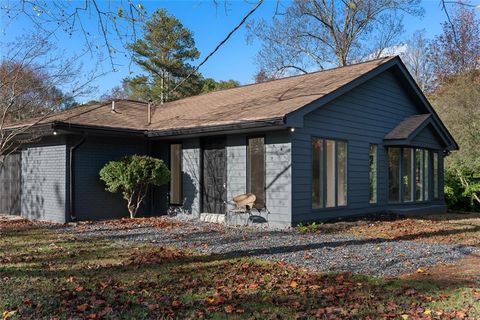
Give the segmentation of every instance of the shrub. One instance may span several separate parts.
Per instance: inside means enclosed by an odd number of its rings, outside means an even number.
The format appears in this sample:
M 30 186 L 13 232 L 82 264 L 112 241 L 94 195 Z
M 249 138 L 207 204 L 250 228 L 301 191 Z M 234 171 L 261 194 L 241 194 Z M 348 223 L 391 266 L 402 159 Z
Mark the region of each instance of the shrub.
M 303 233 L 314 233 L 318 231 L 319 229 L 319 225 L 314 222 L 310 224 L 305 224 L 301 223 L 297 225 L 297 228 L 298 232 Z
M 127 207 L 131 218 L 134 218 L 143 200 L 147 193 L 148 187 L 152 185 L 159 186 L 167 183 L 170 179 L 170 172 L 162 160 L 146 156 L 133 155 L 124 157 L 117 161 L 112 161 L 106 164 L 100 171 L 100 179 L 105 182 L 107 191 L 114 193 L 121 192 L 124 198 L 127 202 Z
M 480 196 L 480 177 L 478 174 L 466 169 L 456 170 L 447 169 L 445 172 L 445 186 L 444 188 L 445 200 L 449 209 L 455 210 L 472 211 L 480 211 L 480 206 L 479 198 Z

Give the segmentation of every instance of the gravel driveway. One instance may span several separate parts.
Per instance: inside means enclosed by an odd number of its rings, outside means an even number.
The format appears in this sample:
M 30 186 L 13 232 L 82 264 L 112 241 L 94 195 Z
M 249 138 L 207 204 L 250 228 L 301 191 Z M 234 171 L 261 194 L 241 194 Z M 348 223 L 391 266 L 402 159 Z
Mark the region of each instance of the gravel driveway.
M 200 253 L 244 257 L 251 257 L 284 262 L 324 272 L 349 272 L 360 274 L 383 276 L 395 276 L 399 274 L 415 272 L 420 267 L 424 268 L 440 263 L 452 262 L 476 251 L 473 247 L 423 243 L 410 241 L 400 241 L 380 239 L 367 239 L 335 234 L 301 234 L 294 230 L 276 231 L 263 230 L 241 227 L 229 227 L 196 221 L 187 221 L 171 228 L 157 228 L 143 223 L 138 225 L 118 226 L 106 223 L 98 223 L 62 228 L 59 232 L 72 232 L 79 238 L 102 238 L 123 241 L 146 242 L 185 249 L 192 249 Z

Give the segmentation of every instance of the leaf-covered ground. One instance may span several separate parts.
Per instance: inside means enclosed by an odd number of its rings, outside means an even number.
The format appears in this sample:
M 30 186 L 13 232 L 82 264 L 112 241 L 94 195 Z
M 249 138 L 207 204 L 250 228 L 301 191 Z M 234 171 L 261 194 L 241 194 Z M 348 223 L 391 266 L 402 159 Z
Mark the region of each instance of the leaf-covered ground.
M 358 221 L 343 222 L 320 224 L 318 228 L 318 232 L 336 233 L 348 234 L 368 238 L 379 238 L 395 240 L 410 240 L 422 242 L 432 243 L 455 244 L 473 246 L 480 248 L 480 213 L 448 213 L 440 215 L 428 215 L 408 218 L 404 217 L 394 217 L 388 216 L 383 219 L 366 219 Z
M 342 319 L 480 319 L 480 284 L 471 276 L 452 278 L 447 272 L 461 273 L 458 266 L 440 266 L 444 271 L 420 270 L 417 274 L 393 279 L 376 278 L 346 274 L 321 274 L 283 264 L 245 258 L 235 259 L 220 255 L 200 255 L 170 248 L 113 241 L 76 238 L 75 234 L 56 233 L 51 225 L 17 221 L 0 221 L 0 310 L 6 318 L 18 319 L 63 318 L 95 319 L 184 318 L 256 318 L 260 319 L 297 318 Z M 174 223 L 156 223 L 156 228 L 174 228 Z M 122 228 L 128 228 L 130 221 L 112 222 Z

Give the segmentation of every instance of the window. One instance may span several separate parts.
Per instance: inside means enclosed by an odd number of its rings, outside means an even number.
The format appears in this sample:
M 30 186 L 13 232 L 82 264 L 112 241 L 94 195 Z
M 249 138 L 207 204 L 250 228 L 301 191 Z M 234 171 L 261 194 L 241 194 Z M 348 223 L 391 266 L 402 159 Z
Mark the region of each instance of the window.
M 388 198 L 390 202 L 400 202 L 400 157 L 401 151 L 400 153 L 401 148 L 388 148 L 388 155 L 389 187 Z
M 438 168 L 438 154 L 437 152 L 433 152 L 433 197 L 435 200 L 439 199 L 439 187 Z
M 339 141 L 326 139 L 314 138 L 312 141 L 312 208 L 318 208 L 342 206 L 347 205 L 347 143 L 343 141 Z
M 312 208 L 319 208 L 323 207 L 323 168 L 323 161 L 324 157 L 323 146 L 323 139 L 313 139 L 312 144 Z
M 424 184 L 423 163 L 423 150 L 419 149 L 416 149 L 415 155 L 416 161 L 415 172 L 416 172 L 415 176 L 416 186 L 416 201 L 423 201 L 423 194 L 424 196 L 423 189 Z
M 347 203 L 347 170 L 346 147 L 346 142 L 340 141 L 336 141 L 337 151 L 337 206 L 345 206 Z
M 428 201 L 430 198 L 430 180 L 433 175 L 434 189 L 437 188 L 436 192 L 438 197 L 438 167 L 436 170 L 434 162 L 432 171 L 431 166 L 431 161 L 436 162 L 431 158 L 438 158 L 435 153 L 425 149 L 419 149 L 394 147 L 388 149 L 389 183 L 389 202 L 415 202 Z M 401 182 L 399 179 L 401 176 Z
M 331 140 L 326 140 L 326 207 L 335 207 L 335 141 Z
M 370 188 L 369 202 L 373 204 L 378 202 L 377 201 L 377 145 L 372 144 L 370 145 L 369 154 L 369 182 Z
M 430 154 L 428 150 L 423 150 L 423 162 L 424 166 L 423 170 L 424 178 L 424 184 L 423 188 L 424 192 L 424 200 L 427 201 L 429 200 L 429 162 L 430 164 L 429 154 Z
M 414 153 L 412 148 L 404 148 L 403 151 L 403 189 L 404 195 L 403 200 L 406 202 L 413 202 L 413 177 L 414 173 L 413 171 Z
M 247 192 L 252 193 L 256 196 L 255 206 L 259 209 L 265 208 L 266 199 L 265 192 L 266 187 L 265 172 L 265 150 L 264 137 L 254 137 L 248 139 L 247 156 Z
M 170 186 L 170 204 L 175 205 L 183 205 L 182 186 L 182 144 L 170 144 L 170 169 L 171 173 Z

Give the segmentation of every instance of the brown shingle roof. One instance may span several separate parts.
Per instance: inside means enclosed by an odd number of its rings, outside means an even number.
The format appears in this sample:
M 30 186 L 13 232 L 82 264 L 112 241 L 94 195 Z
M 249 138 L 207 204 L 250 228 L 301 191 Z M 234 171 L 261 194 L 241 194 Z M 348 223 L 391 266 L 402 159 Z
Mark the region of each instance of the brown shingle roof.
M 282 118 L 288 114 L 338 89 L 383 64 L 394 58 L 388 57 L 348 66 L 342 67 L 250 85 L 203 94 L 159 105 L 153 108 L 151 125 L 147 125 L 147 107 L 145 103 L 122 100 L 116 102 L 116 113 L 111 112 L 111 103 L 79 107 L 56 114 L 42 120 L 41 124 L 55 121 L 75 125 L 101 126 L 100 127 L 157 131 L 228 125 L 245 122 Z
M 426 121 L 430 118 L 431 114 L 421 114 L 408 117 L 403 120 L 383 138 L 386 140 L 400 140 L 407 139 Z

